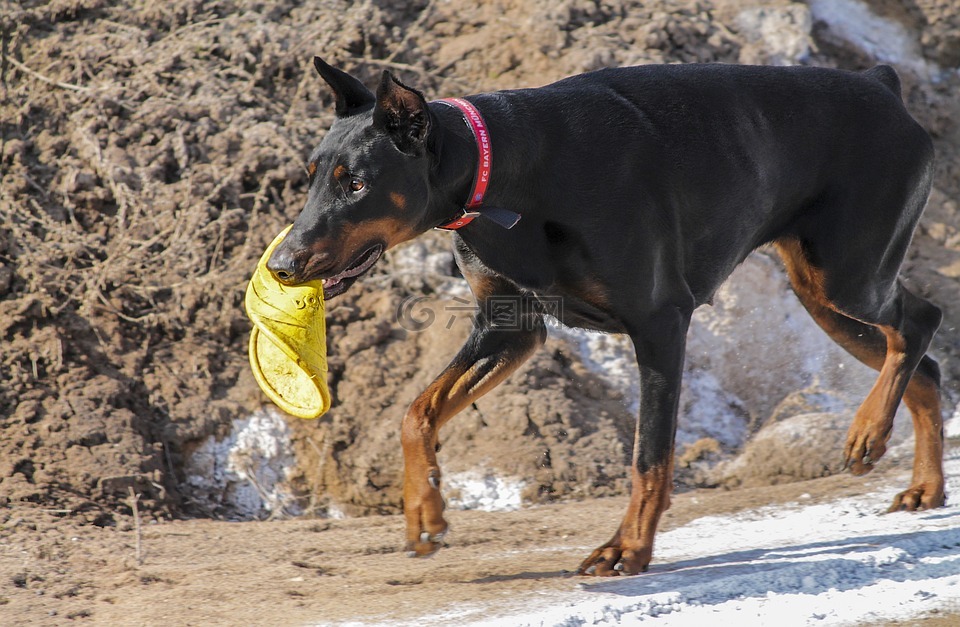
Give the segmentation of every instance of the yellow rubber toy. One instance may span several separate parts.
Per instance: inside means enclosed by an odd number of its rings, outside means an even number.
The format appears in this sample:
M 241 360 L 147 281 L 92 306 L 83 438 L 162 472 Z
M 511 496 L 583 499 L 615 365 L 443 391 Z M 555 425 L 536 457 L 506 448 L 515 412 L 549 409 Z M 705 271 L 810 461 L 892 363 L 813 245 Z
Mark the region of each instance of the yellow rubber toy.
M 325 317 L 322 282 L 318 280 L 294 287 L 286 286 L 277 281 L 265 266 L 273 251 L 292 227 L 287 227 L 274 240 L 266 250 L 258 263 L 245 295 L 246 313 L 254 324 L 249 341 L 249 358 L 254 375 L 261 389 L 280 409 L 296 417 L 310 419 L 319 417 L 329 409 L 331 401 L 326 379 L 328 370 L 326 356 Z

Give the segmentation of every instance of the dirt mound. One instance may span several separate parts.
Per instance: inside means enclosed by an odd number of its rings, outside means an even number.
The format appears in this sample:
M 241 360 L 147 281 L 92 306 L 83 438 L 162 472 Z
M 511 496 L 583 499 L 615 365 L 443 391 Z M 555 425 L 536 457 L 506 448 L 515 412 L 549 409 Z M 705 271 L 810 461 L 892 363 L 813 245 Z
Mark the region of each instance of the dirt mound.
M 245 2 L 63 0 L 44 4 L 0 2 L 3 43 L 0 122 L 0 503 L 37 503 L 71 512 L 99 525 L 110 524 L 132 488 L 148 512 L 215 514 L 192 502 L 184 462 L 210 437 L 225 437 L 235 419 L 248 415 L 264 403 L 245 362 L 249 326 L 242 309 L 243 288 L 262 249 L 298 212 L 307 189 L 303 161 L 332 119 L 331 95 L 314 75 L 311 60 L 315 52 L 372 84 L 383 67 L 436 97 L 535 84 L 598 67 L 650 62 L 768 62 L 801 55 L 809 62 L 855 67 L 865 56 L 854 47 L 822 35 L 830 29 L 822 24 L 809 33 L 805 6 L 785 3 L 742 17 L 755 3 L 660 0 L 442 2 Z M 337 507 L 349 513 L 397 511 L 400 464 L 396 433 L 404 408 L 455 352 L 469 325 L 470 300 L 454 270 L 445 237 L 434 235 L 392 255 L 330 309 L 331 381 L 337 407 L 321 421 L 291 423 L 298 464 L 293 480 L 309 507 Z M 525 500 L 623 492 L 633 419 L 615 388 L 587 368 L 566 340 L 552 338 L 547 348 L 498 390 L 469 409 L 442 436 L 448 473 L 488 468 L 515 478 Z M 909 284 L 948 307 L 948 321 L 938 340 L 948 378 L 959 345 L 957 198 L 960 186 L 955 93 L 959 80 L 954 73 L 937 78 L 904 76 L 909 105 L 934 134 L 942 156 L 933 200 L 908 268 Z M 927 61 L 955 64 L 957 3 L 929 1 L 896 18 L 910 23 Z M 410 330 L 398 321 L 398 310 L 422 293 L 438 319 L 426 331 Z M 788 45 L 763 30 L 772 23 L 793 30 Z

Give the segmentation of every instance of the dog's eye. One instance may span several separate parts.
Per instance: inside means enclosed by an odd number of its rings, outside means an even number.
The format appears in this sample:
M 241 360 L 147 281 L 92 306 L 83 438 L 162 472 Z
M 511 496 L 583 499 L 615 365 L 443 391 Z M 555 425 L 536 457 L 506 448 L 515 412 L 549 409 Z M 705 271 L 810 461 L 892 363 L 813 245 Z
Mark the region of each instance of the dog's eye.
M 365 183 L 362 179 L 354 177 L 350 179 L 349 186 L 352 192 L 359 192 L 365 187 Z

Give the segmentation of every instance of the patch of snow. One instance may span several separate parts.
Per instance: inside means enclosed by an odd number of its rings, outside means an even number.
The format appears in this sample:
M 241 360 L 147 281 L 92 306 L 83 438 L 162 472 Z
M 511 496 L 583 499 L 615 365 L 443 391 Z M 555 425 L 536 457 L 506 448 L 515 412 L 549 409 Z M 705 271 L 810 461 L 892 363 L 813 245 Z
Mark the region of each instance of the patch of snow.
M 480 473 L 473 471 L 445 475 L 443 481 L 448 506 L 454 509 L 488 511 L 511 511 L 519 509 L 522 504 L 521 496 L 525 483 L 518 480 L 501 477 L 491 473 Z
M 944 423 L 944 434 L 946 438 L 960 438 L 960 404 L 958 404 L 950 418 Z
M 639 412 L 639 375 L 634 348 L 628 336 L 620 334 L 609 334 L 564 326 L 551 317 L 546 317 L 548 332 L 551 336 L 560 338 L 572 344 L 577 350 L 578 356 L 589 371 L 600 376 L 623 396 L 625 404 L 631 412 Z
M 689 366 L 685 371 L 680 401 L 681 415 L 677 431 L 677 441 L 681 444 L 690 444 L 704 437 L 712 437 L 727 446 L 736 448 L 742 445 L 747 435 L 747 413 L 741 400 L 724 389 L 713 372 Z M 639 375 L 633 345 L 627 336 L 606 334 L 552 324 L 549 328 L 551 334 L 566 340 L 577 348 L 580 359 L 591 372 L 600 376 L 622 395 L 627 408 L 634 413 L 639 412 L 640 394 Z
M 918 40 L 901 23 L 876 15 L 867 4 L 859 0 L 809 0 L 808 4 L 814 18 L 827 24 L 831 33 L 843 40 L 852 44 L 879 62 L 895 64 L 910 69 L 919 74 L 927 76 L 935 76 L 940 73 L 941 69 L 923 58 Z
M 346 519 L 347 517 L 344 511 L 334 504 L 328 504 L 325 509 L 325 517 L 328 518 L 338 520 Z
M 816 324 L 793 293 L 780 263 L 768 254 L 756 253 L 746 259 L 716 293 L 713 306 L 701 308 L 695 313 L 688 336 L 688 369 L 697 368 L 714 373 L 723 390 L 740 400 L 754 421 L 763 423 L 787 395 L 797 390 L 816 387 L 832 396 L 829 407 L 813 407 L 808 410 L 835 411 L 839 400 L 852 412 L 867 394 L 876 377 L 876 373 L 858 362 L 830 339 Z
M 658 535 L 655 562 L 647 574 L 606 580 L 579 580 L 579 587 L 562 592 L 537 593 L 500 601 L 494 606 L 459 606 L 455 611 L 423 617 L 420 624 L 491 626 L 559 626 L 652 624 L 676 626 L 727 625 L 797 627 L 805 625 L 853 626 L 878 624 L 887 621 L 908 621 L 934 611 L 960 612 L 960 505 L 923 512 L 880 515 L 882 505 L 894 496 L 892 490 L 803 507 L 800 503 L 762 507 L 724 516 L 707 516 Z M 960 493 L 960 456 L 954 455 L 946 463 L 948 493 Z
M 256 412 L 246 418 L 234 420 L 230 434 L 221 439 L 212 436 L 202 443 L 189 458 L 184 468 L 187 475 L 184 490 L 193 503 L 231 518 L 244 520 L 257 519 L 272 515 L 296 515 L 302 513 L 287 482 L 295 461 L 290 441 L 290 430 L 283 416 L 276 408 L 269 407 Z
M 730 448 L 740 448 L 748 437 L 748 414 L 743 402 L 735 395 L 725 390 L 714 372 L 700 369 L 690 369 L 684 373 L 685 383 L 685 392 L 681 396 L 681 412 L 683 425 L 677 429 L 677 444 L 691 444 L 704 437 L 714 438 L 723 445 Z

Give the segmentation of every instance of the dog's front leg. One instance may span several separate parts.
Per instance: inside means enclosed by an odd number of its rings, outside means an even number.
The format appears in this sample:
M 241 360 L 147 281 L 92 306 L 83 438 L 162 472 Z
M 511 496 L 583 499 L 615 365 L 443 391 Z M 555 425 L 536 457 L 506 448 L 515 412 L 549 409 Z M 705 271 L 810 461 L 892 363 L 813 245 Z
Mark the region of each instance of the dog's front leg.
M 636 429 L 631 470 L 632 486 L 630 502 L 621 525 L 611 540 L 594 551 L 579 567 L 578 574 L 605 576 L 646 572 L 652 556 L 654 536 L 661 514 L 669 507 L 673 469 L 673 451 L 686 336 L 691 311 L 670 306 L 646 318 L 640 328 L 631 331 L 640 372 L 640 410 Z
M 441 474 L 436 455 L 439 429 L 458 412 L 472 403 L 503 380 L 530 356 L 544 341 L 546 332 L 541 316 L 535 312 L 534 304 L 515 294 L 505 296 L 499 291 L 497 297 L 488 296 L 488 290 L 480 291 L 472 284 L 478 299 L 479 313 L 472 333 L 454 360 L 414 402 L 403 419 L 401 438 L 405 465 L 403 493 L 407 535 L 406 550 L 411 557 L 431 555 L 437 551 L 447 530 L 447 524 L 442 515 L 443 501 L 440 491 Z M 498 320 L 491 310 L 491 299 L 515 309 L 500 312 L 507 320 Z M 483 287 L 492 287 L 488 281 Z

